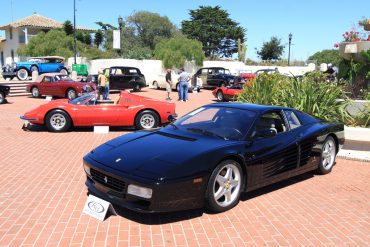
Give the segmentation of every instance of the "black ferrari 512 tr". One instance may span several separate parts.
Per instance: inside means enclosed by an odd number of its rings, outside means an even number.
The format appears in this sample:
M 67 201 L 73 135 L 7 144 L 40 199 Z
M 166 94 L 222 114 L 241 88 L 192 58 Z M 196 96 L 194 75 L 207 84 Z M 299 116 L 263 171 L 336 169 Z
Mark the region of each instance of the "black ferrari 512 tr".
M 315 169 L 322 174 L 329 173 L 335 163 L 336 154 L 344 142 L 344 125 L 340 123 L 329 123 L 297 110 L 281 107 L 236 103 L 206 104 L 163 128 L 150 131 L 140 131 L 118 137 L 96 148 L 84 157 L 84 169 L 87 175 L 86 185 L 90 193 L 113 204 L 143 212 L 156 212 L 171 211 L 205 207 L 216 212 L 226 211 L 238 203 L 241 192 L 247 192 Z

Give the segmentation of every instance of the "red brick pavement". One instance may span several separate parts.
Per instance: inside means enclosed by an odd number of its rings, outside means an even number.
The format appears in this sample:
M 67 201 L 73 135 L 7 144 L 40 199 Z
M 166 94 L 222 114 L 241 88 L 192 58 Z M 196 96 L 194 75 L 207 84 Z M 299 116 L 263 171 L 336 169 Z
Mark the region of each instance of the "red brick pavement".
M 342 160 L 338 161 L 331 174 L 324 176 L 318 176 L 311 174 L 303 175 L 285 182 L 243 195 L 243 200 L 232 210 L 219 214 L 209 214 L 200 210 L 150 215 L 134 213 L 126 210 L 120 210 L 121 216 L 113 216 L 102 222 L 81 213 L 86 199 L 85 177 L 81 162 L 84 155 L 98 145 L 115 137 L 126 133 L 131 130 L 117 129 L 105 135 L 94 134 L 91 129 L 79 129 L 66 133 L 49 133 L 43 129 L 32 132 L 25 132 L 21 130 L 22 121 L 18 117 L 26 111 L 46 101 L 42 99 L 34 99 L 26 97 L 9 98 L 9 104 L 0 105 L 0 145 L 1 149 L 0 168 L 0 246 L 167 246 L 260 246 L 264 245 L 271 246 L 321 245 L 330 246 L 370 246 L 370 203 L 369 188 L 370 174 L 369 163 Z M 213 98 L 210 91 L 203 90 L 200 94 L 191 94 L 189 103 L 177 102 L 177 112 L 182 115 L 198 106 L 211 102 Z M 146 90 L 140 94 L 160 99 L 165 97 L 165 91 Z

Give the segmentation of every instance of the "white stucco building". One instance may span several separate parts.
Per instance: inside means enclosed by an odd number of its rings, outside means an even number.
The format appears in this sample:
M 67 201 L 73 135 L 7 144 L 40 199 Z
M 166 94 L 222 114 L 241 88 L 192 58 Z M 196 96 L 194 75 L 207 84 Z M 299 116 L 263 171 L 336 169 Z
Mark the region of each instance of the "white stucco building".
M 46 31 L 63 27 L 63 23 L 57 21 L 40 15 L 36 13 L 32 14 L 32 15 L 5 25 L 0 26 L 0 30 L 3 30 L 5 33 L 5 37 L 0 37 L 0 66 L 14 62 L 19 62 L 22 58 L 17 55 L 17 49 L 22 45 L 27 44 L 30 39 L 37 34 L 42 31 Z M 95 31 L 95 29 L 81 28 L 78 27 L 77 30 L 88 31 Z

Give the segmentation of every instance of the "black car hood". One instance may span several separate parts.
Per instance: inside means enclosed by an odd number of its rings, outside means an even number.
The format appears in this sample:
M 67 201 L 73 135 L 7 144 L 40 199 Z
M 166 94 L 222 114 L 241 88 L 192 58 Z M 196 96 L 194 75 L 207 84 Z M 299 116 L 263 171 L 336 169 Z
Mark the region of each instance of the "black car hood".
M 170 131 L 164 130 L 150 132 L 136 132 L 116 138 L 98 147 L 89 154 L 90 158 L 106 166 L 124 173 L 152 179 L 158 179 L 166 177 L 166 174 L 179 166 L 185 165 L 187 161 L 216 148 L 225 145 L 226 141 L 212 137 L 200 136 L 196 134 L 189 134 L 179 130 Z

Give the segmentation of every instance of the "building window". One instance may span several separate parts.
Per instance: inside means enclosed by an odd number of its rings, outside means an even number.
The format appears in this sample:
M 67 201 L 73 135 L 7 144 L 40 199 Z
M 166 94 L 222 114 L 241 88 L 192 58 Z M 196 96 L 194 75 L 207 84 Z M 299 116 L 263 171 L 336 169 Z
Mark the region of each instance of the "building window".
M 11 50 L 11 55 L 13 63 L 14 61 L 14 50 Z
M 12 27 L 10 27 L 9 32 L 10 39 L 14 38 L 13 37 L 13 32 Z

